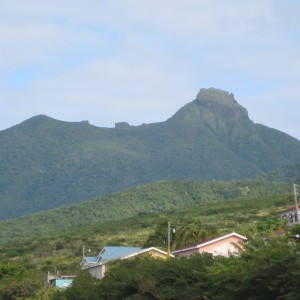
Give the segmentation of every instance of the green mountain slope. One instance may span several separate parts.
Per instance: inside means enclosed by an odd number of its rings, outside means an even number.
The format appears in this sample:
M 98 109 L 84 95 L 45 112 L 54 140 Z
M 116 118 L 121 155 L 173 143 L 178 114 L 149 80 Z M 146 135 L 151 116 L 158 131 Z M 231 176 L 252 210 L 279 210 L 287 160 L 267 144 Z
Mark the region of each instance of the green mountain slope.
M 240 197 L 241 198 L 247 199 L 259 196 L 276 195 L 290 192 L 292 184 L 259 180 L 260 181 L 248 180 L 246 181 L 207 181 L 203 182 L 183 181 L 158 182 L 132 188 L 78 204 L 63 207 L 30 215 L 17 219 L 8 220 L 0 222 L 0 242 L 16 240 L 20 238 L 29 237 L 35 237 L 55 232 L 60 232 L 72 228 L 78 228 L 89 225 L 98 224 L 104 224 L 112 221 L 145 214 L 146 213 L 157 213 L 166 212 L 176 208 L 187 207 L 197 204 L 202 204 L 216 202 L 222 202 Z
M 296 165 L 291 165 L 285 166 L 263 174 L 259 175 L 258 178 L 262 178 L 263 180 L 280 181 L 289 181 L 295 183 L 299 185 L 300 183 L 300 164 L 294 164 Z
M 98 128 L 85 122 L 73 123 L 58 121 L 45 116 L 37 116 L 9 129 L 0 132 L 0 219 L 15 217 L 30 213 L 80 201 L 123 189 L 128 187 L 161 180 L 180 180 L 184 179 L 201 180 L 214 179 L 219 180 L 248 178 L 262 172 L 266 172 L 300 161 L 300 141 L 278 131 L 252 122 L 248 117 L 247 110 L 238 104 L 231 93 L 215 89 L 201 89 L 196 99 L 183 107 L 173 116 L 165 122 L 133 126 L 123 123 L 116 124 L 116 128 Z

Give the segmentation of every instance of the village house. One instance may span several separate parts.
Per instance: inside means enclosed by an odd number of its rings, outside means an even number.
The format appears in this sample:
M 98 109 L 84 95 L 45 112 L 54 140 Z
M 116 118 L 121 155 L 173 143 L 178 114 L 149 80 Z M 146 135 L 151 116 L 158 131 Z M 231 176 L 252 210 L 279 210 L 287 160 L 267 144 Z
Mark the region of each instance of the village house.
M 292 206 L 289 206 L 287 209 L 280 213 L 280 216 L 281 220 L 285 220 L 287 222 L 287 226 L 291 226 L 298 223 L 298 221 L 300 218 L 297 219 L 297 212 L 296 205 Z M 298 210 L 300 216 L 300 204 L 298 204 Z
M 183 256 L 188 257 L 195 254 L 205 253 L 209 253 L 215 256 L 222 256 L 227 257 L 231 255 L 238 255 L 242 249 L 242 245 L 247 239 L 246 237 L 238 234 L 234 232 L 215 238 L 204 240 L 194 244 L 172 252 L 173 256 Z
M 92 277 L 98 279 L 102 279 L 105 275 L 105 273 L 110 263 L 116 260 L 121 260 L 133 258 L 140 255 L 149 255 L 156 258 L 164 259 L 168 258 L 167 252 L 161 250 L 153 247 L 143 249 L 139 247 L 126 247 L 110 246 L 106 246 L 100 251 L 98 255 L 94 257 L 90 257 L 84 256 L 83 260 L 82 260 L 80 265 L 82 270 L 88 270 Z

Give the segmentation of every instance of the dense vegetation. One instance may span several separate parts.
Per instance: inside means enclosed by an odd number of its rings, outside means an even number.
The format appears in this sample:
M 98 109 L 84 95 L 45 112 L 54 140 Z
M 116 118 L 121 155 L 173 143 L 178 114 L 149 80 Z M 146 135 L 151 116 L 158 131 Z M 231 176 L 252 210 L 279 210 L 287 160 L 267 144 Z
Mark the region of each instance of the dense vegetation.
M 104 245 L 122 245 L 143 246 L 152 241 L 153 245 L 165 249 L 167 234 L 167 222 L 171 221 L 178 231 L 172 236 L 172 250 L 179 246 L 184 232 L 194 233 L 194 227 L 200 234 L 217 235 L 234 231 L 249 237 L 257 230 L 265 232 L 273 231 L 280 223 L 276 217 L 278 212 L 288 205 L 293 204 L 293 196 L 289 195 L 284 195 L 257 197 L 242 197 L 238 199 L 214 203 L 204 203 L 165 212 L 148 214 L 144 213 L 134 217 L 100 224 L 61 231 L 36 238 L 19 239 L 9 243 L 0 245 L 0 271 L 6 268 L 5 275 L 0 280 L 0 295 L 4 295 L 4 299 L 15 299 L 16 295 L 36 296 L 45 299 L 49 299 L 54 291 L 44 285 L 45 276 L 48 271 L 53 274 L 57 269 L 62 274 L 79 274 L 79 265 L 82 255 L 82 245 L 89 246 L 95 255 Z M 148 273 L 151 278 L 145 277 L 146 283 L 153 277 L 154 293 L 172 293 L 176 292 L 176 287 L 183 289 L 182 284 L 191 288 L 191 293 L 195 292 L 200 278 L 197 274 L 198 267 L 194 266 L 193 272 L 189 275 L 190 263 L 186 262 L 181 265 L 176 262 L 161 264 L 154 261 L 153 272 L 148 269 L 152 263 L 145 260 L 145 264 L 133 263 L 132 269 L 120 284 L 124 282 L 124 289 L 137 277 L 131 277 L 134 273 L 138 275 L 141 269 Z M 92 280 L 80 275 L 81 290 L 85 286 L 85 292 L 91 291 L 90 296 L 81 294 L 75 290 L 79 298 L 68 297 L 67 299 L 100 299 L 95 297 L 94 290 L 89 286 Z M 178 284 L 171 287 L 167 284 L 175 275 L 180 277 Z M 215 267 L 215 272 L 227 272 L 225 262 Z M 106 290 L 106 296 L 110 292 L 112 281 L 100 288 Z M 116 266 L 115 273 L 110 276 L 121 276 L 123 269 Z M 169 274 L 172 278 L 162 278 L 163 274 L 169 273 L 170 268 L 175 271 Z M 184 243 L 192 243 L 191 236 L 187 234 Z M 122 287 L 116 285 L 115 294 L 122 292 Z M 199 267 L 209 261 L 198 259 Z M 187 276 L 192 276 L 195 287 L 191 285 L 189 277 L 185 278 Z M 138 295 L 143 291 L 138 289 L 134 292 Z M 160 294 L 162 299 L 168 299 L 164 294 Z M 217 293 L 217 286 L 212 289 Z M 209 292 L 208 287 L 202 291 Z M 54 297 L 61 297 L 60 293 Z M 161 276 L 155 277 L 158 272 Z M 160 291 L 155 289 L 161 289 L 166 291 Z M 150 287 L 147 284 L 144 288 Z M 275 217 L 270 219 L 270 215 Z
M 283 194 L 291 191 L 292 187 L 291 184 L 273 181 L 255 180 L 248 180 L 246 181 L 168 181 L 148 184 L 97 198 L 91 201 L 87 201 L 80 204 L 72 205 L 38 213 L 17 219 L 9 220 L 0 222 L 0 242 L 11 241 L 21 238 L 28 237 L 34 237 L 71 228 L 78 228 L 85 225 L 102 224 L 108 221 L 116 220 L 146 213 L 158 213 L 181 207 L 188 207 L 192 205 L 216 202 L 226 201 L 240 197 L 249 198 L 257 196 Z
M 195 100 L 182 107 L 176 114 L 165 122 L 132 126 L 125 123 L 117 124 L 116 128 L 99 128 L 90 125 L 86 122 L 70 123 L 55 120 L 45 116 L 37 116 L 9 129 L 0 132 L 0 219 L 5 219 L 77 202 L 142 184 L 162 180 L 212 180 L 248 178 L 262 172 L 270 171 L 276 168 L 299 162 L 300 152 L 300 141 L 278 131 L 252 122 L 248 117 L 247 110 L 237 104 L 233 96 L 226 92 L 214 89 L 202 89 Z
M 300 164 L 294 164 L 296 165 L 291 165 L 276 169 L 271 172 L 269 172 L 265 174 L 260 174 L 258 177 L 262 178 L 263 180 L 276 181 L 298 182 L 300 182 Z

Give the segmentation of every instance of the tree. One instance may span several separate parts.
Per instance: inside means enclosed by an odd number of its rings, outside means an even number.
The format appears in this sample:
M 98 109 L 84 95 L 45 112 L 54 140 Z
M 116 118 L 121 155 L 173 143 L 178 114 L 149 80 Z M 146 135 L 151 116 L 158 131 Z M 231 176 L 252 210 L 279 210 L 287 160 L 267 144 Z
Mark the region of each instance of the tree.
M 205 228 L 199 219 L 196 221 L 191 221 L 187 222 L 186 221 L 187 225 L 181 225 L 176 226 L 176 222 L 171 224 L 176 228 L 175 233 L 171 232 L 171 248 L 176 249 L 202 240 L 212 236 L 212 235 L 216 234 L 216 230 L 214 228 L 205 226 Z M 166 220 L 159 223 L 156 228 L 154 232 L 150 234 L 148 238 L 144 244 L 144 247 L 154 246 L 159 247 L 165 248 L 167 247 L 168 221 Z M 179 223 L 182 224 L 184 221 Z
M 40 273 L 32 270 L 26 270 L 20 265 L 13 265 L 7 268 L 8 264 L 5 268 L 6 272 L 7 272 L 0 282 L 0 299 L 3 299 L 7 300 L 21 298 L 36 297 L 36 291 L 42 287 L 43 281 Z M 8 272 L 6 271 L 11 270 Z
M 294 244 L 288 237 L 274 238 L 252 240 L 246 247 L 246 251 L 238 258 L 233 257 L 228 259 L 221 258 L 217 259 L 215 264 L 207 269 L 211 281 L 210 296 L 214 299 L 245 299 L 258 300 L 262 299 L 266 300 L 283 299 L 299 299 L 298 287 L 298 283 L 300 279 L 300 268 L 299 245 Z
M 156 246 L 157 247 L 166 248 L 167 246 L 167 227 L 168 221 L 166 220 L 164 220 L 157 224 L 157 225 L 154 232 L 149 235 L 143 246 L 146 247 Z
M 195 221 L 197 222 L 192 222 L 185 226 L 183 226 L 179 227 L 176 233 L 176 237 L 175 241 L 176 245 L 176 248 L 178 248 L 206 239 L 216 233 L 216 230 L 212 228 L 204 227 L 200 220 Z
M 96 288 L 99 283 L 96 279 L 92 278 L 88 271 L 81 271 L 78 276 L 74 279 L 72 286 L 63 291 L 59 291 L 59 290 L 52 296 L 51 300 L 97 300 L 98 298 Z
M 99 299 L 108 299 L 112 300 L 117 299 L 200 299 L 205 296 L 206 281 L 206 275 L 204 266 L 209 265 L 213 263 L 212 255 L 206 254 L 204 255 L 196 255 L 188 260 L 187 258 L 162 260 L 147 256 L 141 257 L 135 259 L 115 262 L 108 271 L 98 287 L 98 295 Z

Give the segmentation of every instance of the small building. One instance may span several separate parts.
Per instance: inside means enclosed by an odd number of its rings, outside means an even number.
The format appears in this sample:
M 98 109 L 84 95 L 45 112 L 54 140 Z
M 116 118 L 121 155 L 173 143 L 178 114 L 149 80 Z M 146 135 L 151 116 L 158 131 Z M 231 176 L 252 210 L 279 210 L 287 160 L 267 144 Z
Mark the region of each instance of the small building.
M 116 260 L 121 260 L 133 258 L 140 255 L 146 254 L 156 258 L 166 259 L 168 256 L 167 252 L 161 250 L 153 247 L 143 249 L 139 247 L 127 247 L 109 246 L 105 246 L 99 253 L 96 257 L 84 257 L 80 264 L 82 270 L 88 270 L 92 277 L 99 279 L 102 279 L 105 275 L 105 273 L 110 263 Z
M 195 254 L 205 253 L 209 253 L 215 256 L 222 256 L 227 257 L 231 255 L 238 255 L 242 249 L 242 245 L 247 239 L 246 237 L 238 234 L 234 232 L 215 238 L 204 240 L 189 246 L 172 252 L 173 256 L 183 256 L 188 257 Z
M 296 205 L 292 206 L 289 206 L 287 209 L 280 213 L 280 216 L 281 220 L 285 220 L 286 221 L 288 226 L 291 226 L 298 223 L 298 220 L 300 220 L 300 204 L 298 204 L 299 217 L 297 220 L 297 212 Z
M 47 283 L 52 286 L 58 288 L 67 288 L 71 286 L 75 277 L 77 276 L 73 275 L 52 275 L 49 273 L 48 272 L 47 279 Z

